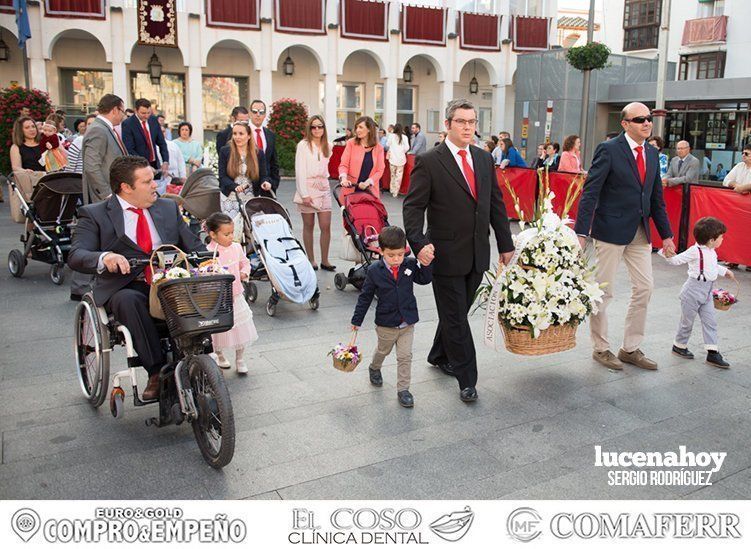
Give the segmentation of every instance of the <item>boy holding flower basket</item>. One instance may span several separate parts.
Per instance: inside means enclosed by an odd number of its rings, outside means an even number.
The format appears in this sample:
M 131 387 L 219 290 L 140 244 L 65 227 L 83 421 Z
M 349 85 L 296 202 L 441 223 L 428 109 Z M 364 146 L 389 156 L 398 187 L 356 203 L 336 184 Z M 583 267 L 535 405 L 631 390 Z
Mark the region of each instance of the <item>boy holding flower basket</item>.
M 406 250 L 406 235 L 400 227 L 391 226 L 383 229 L 378 237 L 383 259 L 370 265 L 365 282 L 360 295 L 351 321 L 353 330 L 357 331 L 361 325 L 374 296 L 378 296 L 375 322 L 378 342 L 369 370 L 370 382 L 376 386 L 381 386 L 383 382 L 380 370 L 384 360 L 395 345 L 397 350 L 397 394 L 400 405 L 411 408 L 415 402 L 409 390 L 411 375 L 412 347 L 414 334 L 414 325 L 419 321 L 417 306 L 413 287 L 414 283 L 425 285 L 432 281 L 432 270 L 430 266 L 419 263 L 413 257 L 405 258 Z

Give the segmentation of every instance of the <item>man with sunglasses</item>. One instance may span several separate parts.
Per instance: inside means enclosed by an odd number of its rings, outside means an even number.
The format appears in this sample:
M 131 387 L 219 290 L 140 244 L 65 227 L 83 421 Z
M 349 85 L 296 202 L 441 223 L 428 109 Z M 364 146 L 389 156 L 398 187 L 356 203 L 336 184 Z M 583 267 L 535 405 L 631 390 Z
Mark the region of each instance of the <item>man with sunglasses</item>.
M 260 156 L 260 160 L 265 161 L 269 181 L 263 182 L 261 186 L 261 196 L 269 194 L 269 190 L 275 193 L 279 185 L 280 177 L 277 153 L 275 147 L 275 134 L 267 128 L 263 127 L 267 112 L 266 104 L 261 99 L 254 99 L 250 106 L 250 127 L 251 136 L 260 152 L 264 153 Z
M 732 189 L 741 194 L 749 194 L 751 191 L 751 143 L 744 146 L 742 153 L 742 161 L 734 166 L 723 180 L 723 185 Z
M 616 138 L 603 142 L 597 147 L 580 202 L 575 228 L 583 249 L 589 237 L 593 238 L 597 261 L 596 279 L 601 284 L 605 284 L 603 301 L 597 314 L 591 317 L 590 328 L 594 351 L 593 359 L 604 366 L 614 370 L 622 370 L 622 361 L 647 370 L 657 370 L 657 363 L 645 356 L 639 348 L 644 338 L 648 304 L 653 288 L 650 234 L 650 217 L 653 221 L 663 241 L 663 250 L 667 257 L 674 255 L 675 247 L 662 193 L 659 164 L 658 150 L 646 143 L 652 133 L 653 125 L 649 108 L 641 103 L 632 103 L 623 108 L 621 124 L 624 131 Z M 616 357 L 611 351 L 608 338 L 607 307 L 613 295 L 613 286 L 621 259 L 626 263 L 632 285 L 632 294 L 626 319 L 623 344 Z

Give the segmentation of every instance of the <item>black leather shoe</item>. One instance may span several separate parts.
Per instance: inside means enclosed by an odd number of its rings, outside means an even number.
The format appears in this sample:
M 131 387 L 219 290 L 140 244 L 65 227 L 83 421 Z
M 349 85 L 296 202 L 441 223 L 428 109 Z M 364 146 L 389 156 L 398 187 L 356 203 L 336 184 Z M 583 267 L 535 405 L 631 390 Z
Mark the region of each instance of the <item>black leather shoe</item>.
M 372 385 L 380 387 L 383 383 L 382 375 L 380 370 L 376 370 L 369 367 L 369 378 Z
M 674 345 L 672 348 L 672 353 L 675 355 L 685 359 L 694 359 L 694 354 L 686 348 L 681 348 Z
M 723 359 L 722 355 L 717 351 L 708 351 L 706 362 L 711 365 L 724 369 L 731 367 L 729 363 Z
M 414 406 L 414 399 L 412 395 L 409 390 L 398 391 L 398 396 L 399 404 L 403 407 L 410 408 Z
M 81 301 L 83 296 L 78 294 L 71 293 L 70 296 L 70 300 L 72 301 L 79 302 Z
M 478 398 L 477 390 L 473 387 L 468 387 L 461 390 L 460 394 L 460 398 L 463 402 L 468 403 L 476 401 Z

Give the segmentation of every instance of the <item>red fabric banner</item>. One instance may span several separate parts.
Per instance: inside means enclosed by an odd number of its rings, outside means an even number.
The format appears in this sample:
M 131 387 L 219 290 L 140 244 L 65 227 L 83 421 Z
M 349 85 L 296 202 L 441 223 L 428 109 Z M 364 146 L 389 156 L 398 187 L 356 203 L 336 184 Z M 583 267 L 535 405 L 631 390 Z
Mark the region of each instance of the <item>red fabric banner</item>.
M 105 19 L 105 4 L 104 0 L 45 0 L 45 15 L 51 17 L 76 18 Z
M 663 194 L 669 221 L 673 234 L 673 239 L 676 246 L 678 246 L 683 197 L 683 185 L 672 187 L 663 188 Z M 657 230 L 653 220 L 650 220 L 652 247 L 661 248 L 663 242 Z
M 388 7 L 386 3 L 361 0 L 341 0 L 340 8 L 341 36 L 347 38 L 388 41 L 387 28 Z
M 295 34 L 325 34 L 325 0 L 275 0 L 275 29 L 279 32 Z
M 404 6 L 402 13 L 402 42 L 406 44 L 446 45 L 446 21 L 447 11 L 444 7 L 439 9 L 413 6 Z
M 500 16 L 469 13 L 460 12 L 460 27 L 459 31 L 460 43 L 460 48 L 468 50 L 493 51 L 500 51 L 499 28 Z
M 13 4 L 13 0 L 0 0 L 0 12 L 14 13 Z
M 551 190 L 555 195 L 552 202 L 555 213 L 562 217 L 568 191 L 578 174 L 563 172 L 549 172 L 549 185 Z M 581 193 L 568 212 L 567 217 L 575 220 L 578 212 L 578 205 Z
M 528 51 L 547 50 L 549 43 L 549 31 L 550 19 L 543 17 L 513 16 L 512 21 L 512 29 L 513 51 Z
M 728 228 L 722 244 L 717 250 L 719 260 L 746 265 L 751 265 L 751 248 L 748 243 L 747 238 L 751 222 L 751 195 L 741 195 L 729 189 L 712 187 L 692 186 L 690 190 L 690 211 L 688 231 L 688 245 L 694 245 L 693 228 L 697 220 L 706 216 L 713 216 L 722 220 Z
M 534 213 L 537 188 L 537 174 L 536 170 L 521 168 L 510 168 L 503 170 L 496 168 L 498 183 L 503 194 L 503 198 L 507 214 L 510 219 L 518 219 L 519 217 L 515 210 L 515 204 L 511 194 L 508 189 L 505 182 L 508 181 L 519 201 L 520 210 L 525 220 L 530 221 Z
M 177 23 L 176 0 L 138 0 L 137 18 L 138 22 L 138 44 L 154 46 L 177 47 Z
M 225 28 L 260 29 L 260 0 L 206 0 L 206 16 L 207 26 Z
M 685 21 L 682 42 L 682 46 L 707 44 L 726 41 L 728 16 L 713 17 L 689 20 Z

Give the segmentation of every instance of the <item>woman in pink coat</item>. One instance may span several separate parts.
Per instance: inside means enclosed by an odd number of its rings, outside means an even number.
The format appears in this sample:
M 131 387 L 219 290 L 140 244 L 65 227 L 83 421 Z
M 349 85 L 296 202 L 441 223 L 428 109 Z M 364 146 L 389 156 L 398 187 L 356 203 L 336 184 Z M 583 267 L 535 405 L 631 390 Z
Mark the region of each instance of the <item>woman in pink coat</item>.
M 343 190 L 341 194 L 345 195 L 354 192 L 355 185 L 361 190 L 367 190 L 379 198 L 380 193 L 380 180 L 385 168 L 384 149 L 380 144 L 377 134 L 377 126 L 372 118 L 366 116 L 358 118 L 355 124 L 355 136 L 347 142 L 339 167 L 339 177 Z
M 577 173 L 583 172 L 580 153 L 581 139 L 576 135 L 569 135 L 564 139 L 563 146 L 563 151 L 560 158 L 558 169 L 558 171 Z

